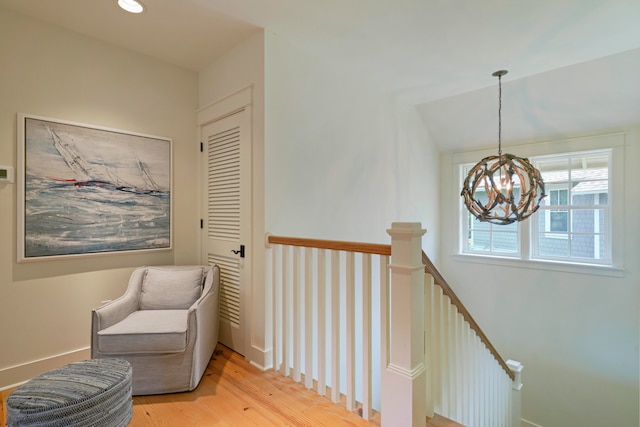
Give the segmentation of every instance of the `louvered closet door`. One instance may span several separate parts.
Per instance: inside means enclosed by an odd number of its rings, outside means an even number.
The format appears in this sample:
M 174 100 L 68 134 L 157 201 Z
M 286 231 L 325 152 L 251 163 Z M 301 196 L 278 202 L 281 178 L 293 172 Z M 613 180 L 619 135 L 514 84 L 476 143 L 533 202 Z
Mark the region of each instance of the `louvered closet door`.
M 221 270 L 220 317 L 219 341 L 242 355 L 245 351 L 245 313 L 244 304 L 247 299 L 247 291 L 250 278 L 250 214 L 251 210 L 250 139 L 248 112 L 244 110 L 203 127 L 203 131 L 206 180 L 204 200 L 204 237 L 202 258 L 210 264 L 218 264 Z M 244 244 L 244 259 L 239 251 Z

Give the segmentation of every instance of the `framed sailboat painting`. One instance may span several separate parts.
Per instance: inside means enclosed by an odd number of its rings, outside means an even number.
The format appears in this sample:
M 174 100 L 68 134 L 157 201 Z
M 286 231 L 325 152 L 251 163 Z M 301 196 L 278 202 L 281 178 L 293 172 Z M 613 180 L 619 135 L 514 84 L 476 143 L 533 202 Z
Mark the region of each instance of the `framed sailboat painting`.
M 18 114 L 18 172 L 17 253 L 19 262 L 132 251 L 167 250 L 172 248 L 172 141 L 166 138 L 133 133 L 114 129 L 23 114 Z

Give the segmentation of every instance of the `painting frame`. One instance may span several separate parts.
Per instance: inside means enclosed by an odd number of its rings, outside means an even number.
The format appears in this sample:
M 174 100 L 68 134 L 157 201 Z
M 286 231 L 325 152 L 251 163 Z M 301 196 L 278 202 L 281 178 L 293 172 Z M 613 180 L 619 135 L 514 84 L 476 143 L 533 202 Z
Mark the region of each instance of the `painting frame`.
M 169 138 L 111 128 L 97 125 L 17 113 L 17 262 L 63 259 L 112 254 L 124 254 L 173 250 L 173 141 Z

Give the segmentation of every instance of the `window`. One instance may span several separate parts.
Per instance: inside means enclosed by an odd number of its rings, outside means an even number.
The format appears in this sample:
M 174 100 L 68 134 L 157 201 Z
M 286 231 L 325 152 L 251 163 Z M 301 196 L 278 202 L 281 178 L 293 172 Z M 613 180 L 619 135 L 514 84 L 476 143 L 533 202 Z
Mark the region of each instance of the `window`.
M 537 212 L 525 221 L 504 226 L 477 221 L 461 204 L 461 253 L 467 254 L 538 261 L 546 261 L 613 266 L 612 245 L 613 225 L 610 198 L 612 188 L 611 173 L 614 148 L 540 156 L 529 156 L 529 160 L 540 170 L 544 181 L 546 195 Z M 469 170 L 475 164 L 462 164 L 460 168 L 461 184 Z M 482 194 L 478 190 L 475 195 L 482 200 Z
M 611 259 L 610 234 L 610 207 L 608 203 L 609 187 L 609 170 L 611 150 L 594 152 L 580 153 L 531 159 L 542 175 L 546 187 L 547 197 L 543 200 L 537 213 L 531 219 L 531 258 L 536 259 L 563 260 L 578 262 L 601 264 L 610 264 Z

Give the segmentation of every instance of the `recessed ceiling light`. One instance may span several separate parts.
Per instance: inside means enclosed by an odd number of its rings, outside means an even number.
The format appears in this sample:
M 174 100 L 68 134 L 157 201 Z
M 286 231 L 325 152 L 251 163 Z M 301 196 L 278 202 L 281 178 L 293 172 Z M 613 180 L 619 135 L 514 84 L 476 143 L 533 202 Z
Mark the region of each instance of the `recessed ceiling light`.
M 141 2 L 134 0 L 118 0 L 118 5 L 123 9 L 128 12 L 138 14 L 138 13 L 142 13 L 145 9 L 145 8 Z

